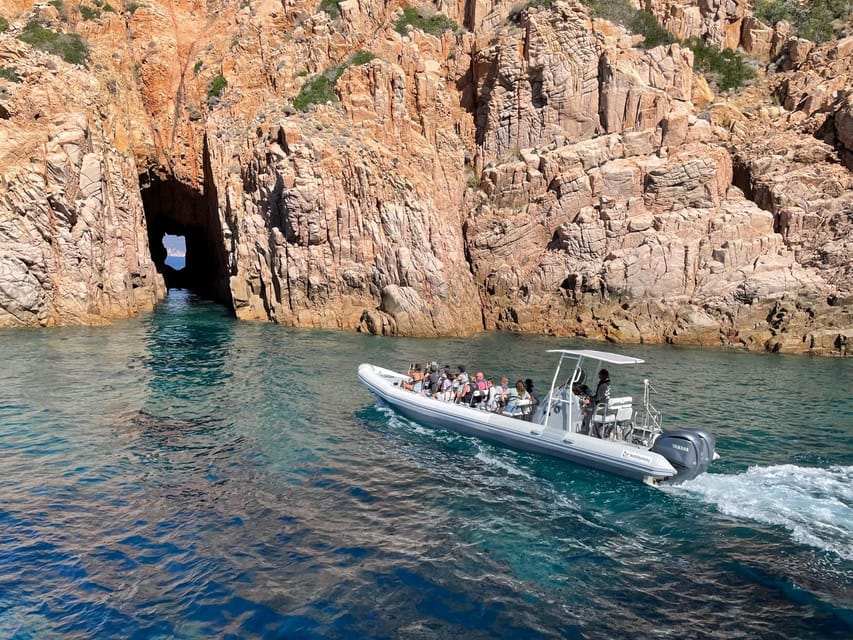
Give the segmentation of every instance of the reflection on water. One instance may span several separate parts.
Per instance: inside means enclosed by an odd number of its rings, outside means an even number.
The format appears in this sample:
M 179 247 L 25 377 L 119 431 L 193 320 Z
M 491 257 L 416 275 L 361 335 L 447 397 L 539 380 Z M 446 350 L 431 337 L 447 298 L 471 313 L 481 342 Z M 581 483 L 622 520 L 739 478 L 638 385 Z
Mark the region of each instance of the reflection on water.
M 200 408 L 203 415 L 209 415 L 211 405 L 215 407 L 222 388 L 228 385 L 230 376 L 227 365 L 233 349 L 235 322 L 229 318 L 224 308 L 210 304 L 193 304 L 194 298 L 187 294 L 179 295 L 173 293 L 165 306 L 156 313 L 156 321 L 147 324 L 144 338 L 147 354 L 143 364 L 151 371 L 149 403 L 165 403 L 163 408 L 171 414 L 192 416 Z
M 0 374 L 0 638 L 388 637 L 545 638 L 751 637 L 847 638 L 853 630 L 853 497 L 850 492 L 853 457 L 853 378 L 849 361 L 750 355 L 725 351 L 640 347 L 621 350 L 647 359 L 648 367 L 619 371 L 613 386 L 636 394 L 646 376 L 654 379 L 669 426 L 692 423 L 715 431 L 723 459 L 712 474 L 666 491 L 412 423 L 381 406 L 356 382 L 355 369 L 364 360 L 394 366 L 431 359 L 534 380 L 545 389 L 554 363 L 534 356 L 567 341 L 506 335 L 440 340 L 390 339 L 235 322 L 220 308 L 173 291 L 168 303 L 151 315 L 110 328 L 0 333 L 0 353 L 9 365 Z

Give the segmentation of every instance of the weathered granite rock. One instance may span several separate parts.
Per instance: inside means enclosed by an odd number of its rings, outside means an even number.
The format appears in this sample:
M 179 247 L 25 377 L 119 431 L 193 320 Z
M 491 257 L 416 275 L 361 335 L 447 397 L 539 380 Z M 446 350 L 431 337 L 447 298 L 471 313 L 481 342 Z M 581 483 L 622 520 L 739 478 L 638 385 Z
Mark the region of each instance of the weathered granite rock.
M 165 295 L 165 287 L 151 259 L 133 158 L 116 150 L 107 130 L 117 115 L 101 100 L 101 88 L 89 74 L 47 56 L 16 40 L 7 37 L 0 42 L 0 65 L 12 65 L 22 82 L 0 82 L 6 116 L 0 120 L 0 325 L 102 324 L 109 319 L 132 315 L 141 309 L 149 309 Z
M 722 344 L 793 352 L 848 353 L 851 330 L 849 284 L 850 154 L 849 45 L 844 41 L 817 48 L 790 38 L 790 24 L 760 25 L 744 1 L 644 1 L 675 34 L 779 58 L 780 72 L 764 84 L 722 102 L 691 69 L 692 53 L 677 45 L 644 51 L 634 47 L 640 38 L 597 18 L 576 0 L 520 9 L 508 1 L 442 2 L 433 6 L 471 31 L 430 36 L 412 27 L 396 33 L 399 6 L 375 0 L 339 2 L 340 19 L 318 10 L 316 0 L 148 0 L 135 10 L 75 23 L 91 45 L 90 70 L 70 70 L 55 57 L 38 54 L 70 87 L 30 73 L 21 87 L 0 80 L 0 141 L 3 182 L 1 240 L 14 248 L 14 261 L 2 262 L 0 304 L 18 315 L 15 323 L 97 322 L 99 318 L 132 313 L 162 296 L 162 281 L 151 263 L 135 175 L 141 173 L 148 193 L 179 202 L 181 220 L 147 210 L 158 227 L 202 224 L 201 242 L 237 316 L 307 326 L 355 329 L 386 335 L 458 335 L 492 328 L 580 335 L 616 341 Z M 64 12 L 17 0 L 0 11 L 12 11 L 13 33 L 1 35 L 0 63 L 30 64 L 13 31 L 38 12 L 65 27 L 79 2 L 66 0 Z M 308 79 L 342 64 L 333 103 L 296 112 L 292 102 Z M 42 156 L 24 152 L 36 112 Z M 377 58 L 359 67 L 348 63 L 355 50 L 371 51 Z M 770 90 L 783 106 L 770 107 Z
M 703 38 L 710 43 L 718 45 L 722 48 L 735 49 L 741 44 L 742 24 L 745 17 L 751 15 L 749 3 L 745 0 L 702 0 L 698 3 L 681 0 L 643 0 L 640 4 L 643 8 L 656 15 L 663 26 L 681 40 L 696 37 Z
M 743 22 L 741 43 L 744 50 L 752 55 L 764 58 L 769 57 L 773 47 L 774 29 L 769 26 L 764 24 L 753 16 L 748 16 Z

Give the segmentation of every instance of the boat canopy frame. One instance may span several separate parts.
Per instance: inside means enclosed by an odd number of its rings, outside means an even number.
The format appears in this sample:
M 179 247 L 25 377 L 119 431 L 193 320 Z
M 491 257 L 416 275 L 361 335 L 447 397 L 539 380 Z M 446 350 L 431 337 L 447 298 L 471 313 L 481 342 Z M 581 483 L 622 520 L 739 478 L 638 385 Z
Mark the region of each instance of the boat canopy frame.
M 551 349 L 546 353 L 559 353 L 560 357 L 553 376 L 545 410 L 540 419 L 543 424 L 547 424 L 553 409 L 563 403 L 554 391 L 566 386 L 571 399 L 575 397 L 574 384 L 580 382 L 581 374 L 586 374 L 583 365 L 586 360 L 593 361 L 599 363 L 597 370 L 601 369 L 600 362 L 615 365 L 641 364 L 646 361 L 636 357 L 589 349 Z M 650 395 L 656 392 L 650 383 L 649 379 L 645 378 L 644 383 L 642 403 L 641 407 L 642 419 L 635 422 L 634 432 L 650 445 L 662 431 L 662 413 L 652 405 Z M 573 373 L 562 386 L 557 384 L 565 360 L 574 361 Z M 574 404 L 570 399 L 568 404 L 571 413 Z M 573 418 L 570 412 L 569 422 L 573 423 Z

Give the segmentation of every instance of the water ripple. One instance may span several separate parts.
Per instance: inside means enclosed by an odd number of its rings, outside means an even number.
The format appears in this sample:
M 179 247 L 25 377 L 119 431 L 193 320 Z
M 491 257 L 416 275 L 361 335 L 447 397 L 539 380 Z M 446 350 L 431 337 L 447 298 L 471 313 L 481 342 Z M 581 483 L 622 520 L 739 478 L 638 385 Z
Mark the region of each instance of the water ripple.
M 707 426 L 717 434 L 723 459 L 708 476 L 665 491 L 413 423 L 377 403 L 355 380 L 356 365 L 364 361 L 391 364 L 434 359 L 479 365 L 497 375 L 556 345 L 552 338 L 499 335 L 436 341 L 389 339 L 233 322 L 222 309 L 175 295 L 157 313 L 108 328 L 2 333 L 0 387 L 0 638 L 445 638 L 848 638 L 852 630 L 851 493 L 850 363 L 683 349 L 633 347 L 624 351 L 647 359 L 670 424 Z M 528 372 L 544 389 L 551 362 L 532 363 Z M 645 373 L 627 372 L 613 382 L 627 388 Z M 757 384 L 732 389 L 732 372 Z

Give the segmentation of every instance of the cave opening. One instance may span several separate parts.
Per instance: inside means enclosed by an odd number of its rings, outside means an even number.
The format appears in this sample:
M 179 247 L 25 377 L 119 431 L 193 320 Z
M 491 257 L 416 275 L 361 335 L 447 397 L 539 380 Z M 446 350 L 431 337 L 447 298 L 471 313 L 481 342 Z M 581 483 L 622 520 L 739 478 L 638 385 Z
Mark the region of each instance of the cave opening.
M 165 260 L 165 264 L 176 271 L 180 271 L 185 267 L 186 241 L 183 236 L 164 234 L 162 243 L 167 253 Z
M 229 284 L 228 262 L 216 207 L 216 199 L 210 188 L 204 192 L 188 186 L 168 175 L 151 172 L 140 176 L 140 187 L 147 226 L 149 245 L 155 265 L 163 276 L 168 289 L 186 289 L 203 298 L 218 302 L 234 309 Z M 183 252 L 183 261 L 175 259 Z

